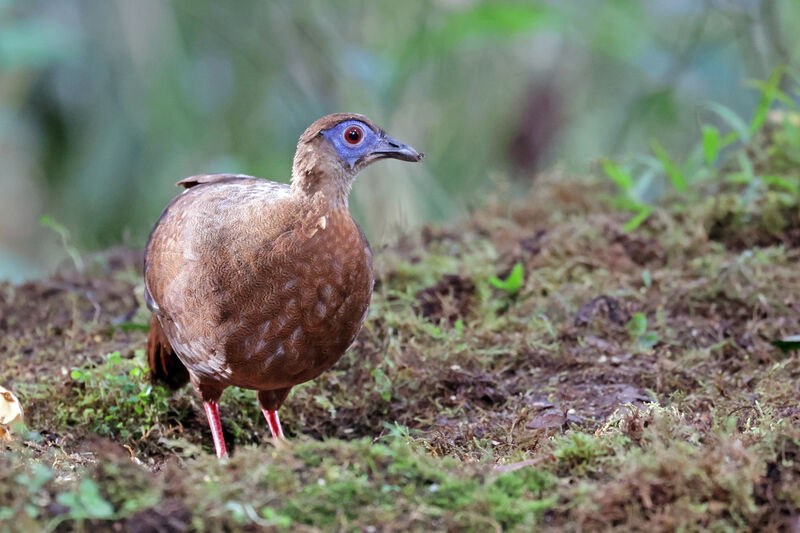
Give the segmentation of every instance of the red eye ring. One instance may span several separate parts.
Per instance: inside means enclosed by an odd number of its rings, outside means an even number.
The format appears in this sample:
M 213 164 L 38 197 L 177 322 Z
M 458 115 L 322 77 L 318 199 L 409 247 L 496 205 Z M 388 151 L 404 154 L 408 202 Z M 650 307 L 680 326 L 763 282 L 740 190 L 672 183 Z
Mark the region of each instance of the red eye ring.
M 356 126 L 350 126 L 345 130 L 344 134 L 344 138 L 348 143 L 353 145 L 358 144 L 362 140 L 363 136 L 363 131 L 360 127 Z

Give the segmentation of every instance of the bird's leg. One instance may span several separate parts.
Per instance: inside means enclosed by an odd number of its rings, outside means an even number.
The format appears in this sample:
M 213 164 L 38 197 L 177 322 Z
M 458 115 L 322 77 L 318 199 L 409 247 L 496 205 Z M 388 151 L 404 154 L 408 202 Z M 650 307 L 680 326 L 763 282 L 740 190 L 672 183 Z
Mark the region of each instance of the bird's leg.
M 203 403 L 209 424 L 211 430 L 217 457 L 220 458 L 227 457 L 227 453 L 219 414 L 218 403 L 214 401 L 207 401 Z
M 258 392 L 258 398 L 261 409 L 268 424 L 273 438 L 276 440 L 283 440 L 285 439 L 278 415 L 278 410 L 285 400 L 289 393 L 290 388 L 261 391 Z
M 285 439 L 279 418 L 277 410 L 269 410 L 262 408 L 262 412 L 266 419 L 270 429 L 273 438 L 277 440 L 281 440 Z

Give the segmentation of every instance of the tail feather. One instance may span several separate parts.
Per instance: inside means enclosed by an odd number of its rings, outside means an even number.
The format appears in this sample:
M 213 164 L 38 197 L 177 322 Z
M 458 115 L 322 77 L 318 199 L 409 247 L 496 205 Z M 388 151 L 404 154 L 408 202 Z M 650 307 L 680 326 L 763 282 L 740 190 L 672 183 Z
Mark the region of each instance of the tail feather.
M 189 382 L 189 373 L 172 348 L 157 318 L 154 315 L 151 319 L 147 343 L 147 356 L 151 379 L 173 389 L 179 388 Z

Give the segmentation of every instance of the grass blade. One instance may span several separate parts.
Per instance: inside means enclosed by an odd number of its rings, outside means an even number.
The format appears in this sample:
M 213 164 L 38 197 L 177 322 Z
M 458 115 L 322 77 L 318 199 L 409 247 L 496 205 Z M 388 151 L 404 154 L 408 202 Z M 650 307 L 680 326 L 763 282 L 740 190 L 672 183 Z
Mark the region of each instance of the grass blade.
M 671 160 L 667 151 L 657 140 L 653 139 L 651 142 L 651 147 L 654 153 L 661 163 L 672 184 L 678 191 L 685 192 L 687 189 L 687 185 L 684 177 L 681 171 Z
M 760 130 L 766 119 L 768 111 L 776 97 L 776 92 L 784 71 L 784 67 L 778 67 L 772 73 L 765 83 L 759 83 L 758 87 L 761 91 L 761 96 L 752 117 L 749 131 L 751 135 Z
M 630 220 L 622 227 L 623 231 L 628 232 L 632 231 L 639 227 L 649 216 L 652 212 L 653 208 L 649 206 L 643 206 L 641 210 Z
M 713 165 L 717 157 L 720 146 L 720 135 L 719 131 L 715 126 L 705 125 L 702 129 L 702 143 L 705 162 L 709 166 Z
M 614 162 L 608 159 L 603 159 L 602 164 L 603 170 L 608 177 L 613 180 L 618 187 L 624 192 L 628 192 L 634 185 L 634 181 L 631 175 Z
M 723 105 L 716 102 L 707 102 L 705 107 L 719 116 L 737 135 L 739 140 L 746 142 L 750 139 L 750 132 L 748 127 L 744 120 L 733 110 Z
M 765 175 L 767 176 L 762 176 L 763 181 L 768 184 L 777 187 L 784 189 L 795 195 L 800 195 L 800 183 L 796 180 L 798 179 L 787 176 Z

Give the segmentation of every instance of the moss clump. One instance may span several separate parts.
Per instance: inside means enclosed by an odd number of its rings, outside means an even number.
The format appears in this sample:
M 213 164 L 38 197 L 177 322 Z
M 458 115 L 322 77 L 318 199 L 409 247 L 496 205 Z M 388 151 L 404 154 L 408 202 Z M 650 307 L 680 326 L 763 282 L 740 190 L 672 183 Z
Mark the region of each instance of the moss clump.
M 20 464 L 31 455 L 23 449 L 5 455 L 3 481 L 11 485 L 0 500 L 0 511 L 4 517 L 25 520 L 31 524 L 62 523 L 74 526 L 112 522 L 131 527 L 149 519 L 167 521 L 158 508 L 169 498 L 182 502 L 182 516 L 174 519 L 203 531 L 272 526 L 288 531 L 300 524 L 330 529 L 358 530 L 372 526 L 391 525 L 419 530 L 436 525 L 456 524 L 467 529 L 480 529 L 492 524 L 510 527 L 531 523 L 554 503 L 552 475 L 528 467 L 497 476 L 484 467 L 465 467 L 452 460 L 434 459 L 402 439 L 394 438 L 384 445 L 366 440 L 317 442 L 303 441 L 270 453 L 254 448 L 243 448 L 228 464 L 220 465 L 215 458 L 204 456 L 182 466 L 171 463 L 162 466 L 162 473 L 155 483 L 143 469 L 121 455 L 108 450 L 97 455 L 97 462 L 80 477 L 56 482 L 56 472 L 38 462 L 33 468 L 33 482 Z M 36 512 L 29 516 L 31 506 L 36 503 Z

